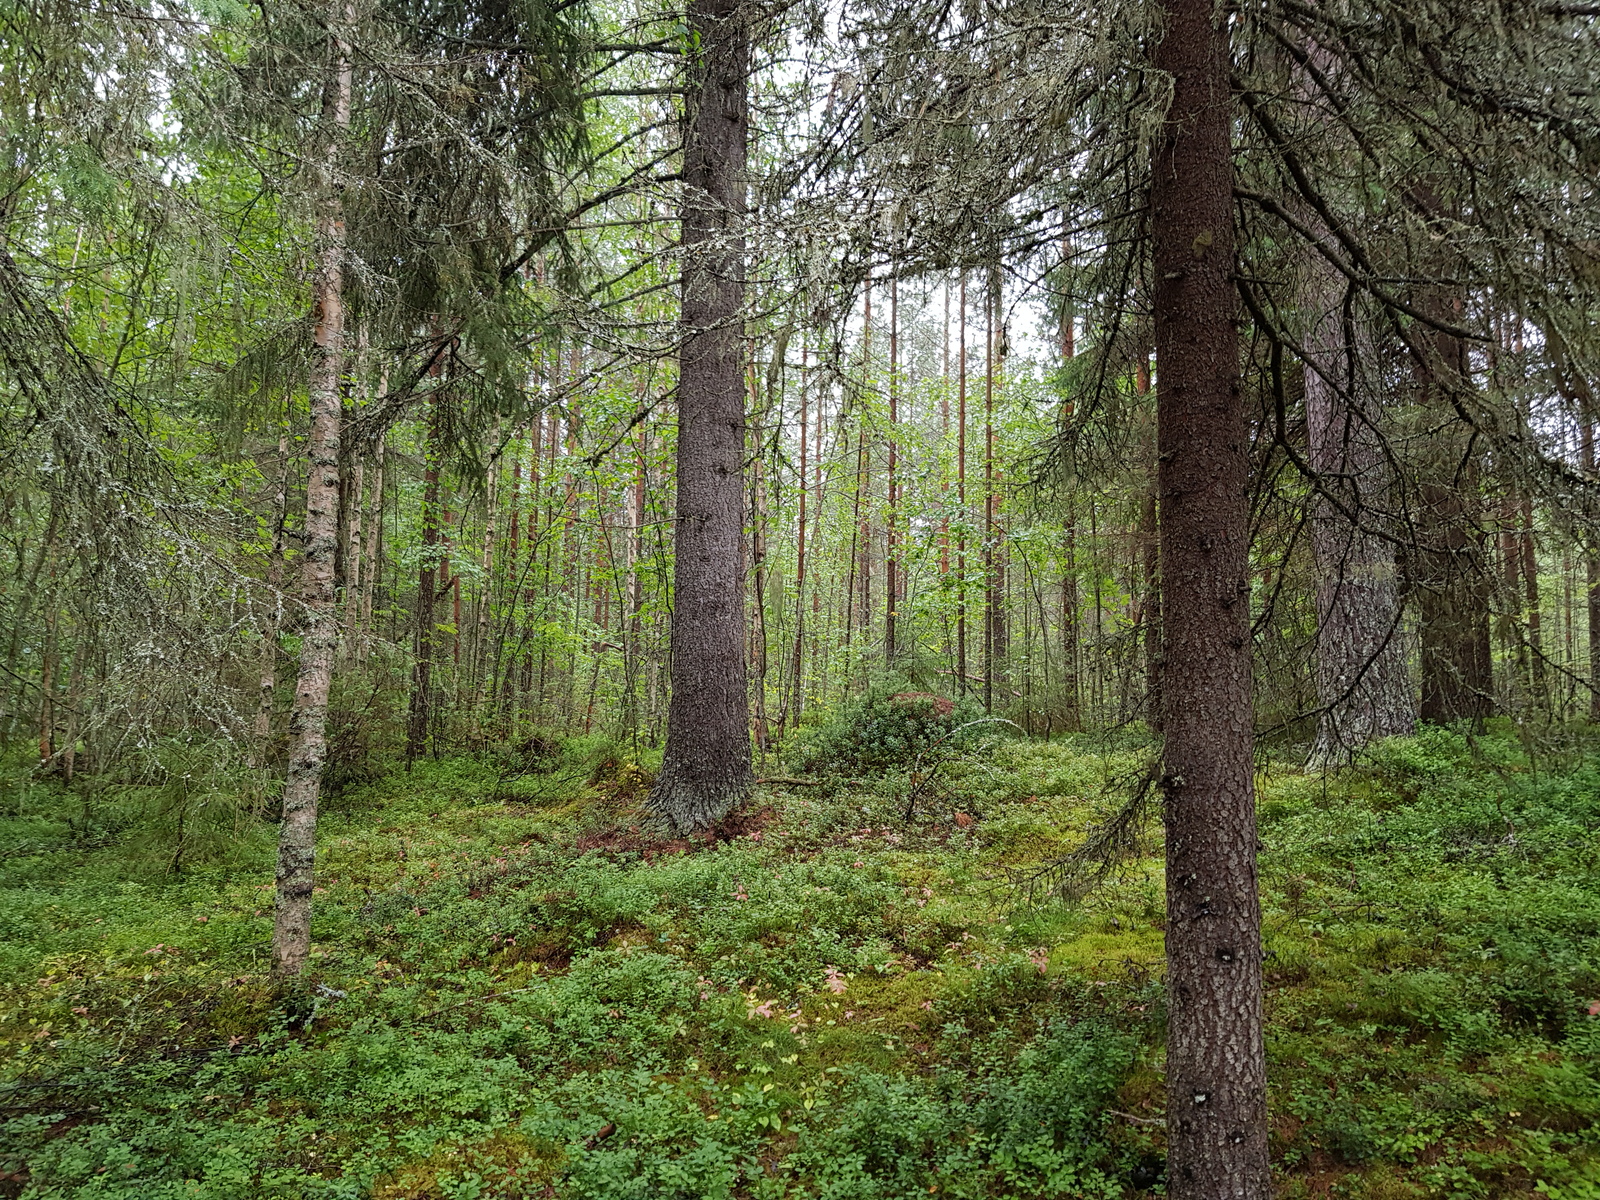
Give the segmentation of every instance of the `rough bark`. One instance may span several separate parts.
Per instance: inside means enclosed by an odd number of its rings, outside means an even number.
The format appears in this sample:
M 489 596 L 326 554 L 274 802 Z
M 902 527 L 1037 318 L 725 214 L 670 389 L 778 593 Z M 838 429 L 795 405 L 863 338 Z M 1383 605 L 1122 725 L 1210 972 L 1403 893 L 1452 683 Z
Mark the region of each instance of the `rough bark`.
M 671 629 L 671 695 L 662 768 L 648 801 L 651 809 L 679 832 L 706 829 L 742 802 L 752 785 L 748 695 L 743 649 L 744 587 L 743 543 L 745 416 L 741 360 L 744 252 L 742 227 L 746 204 L 747 85 L 750 54 L 749 13 L 737 0 L 691 0 L 688 13 L 693 53 L 687 103 L 682 228 L 683 264 L 674 543 L 674 599 Z
M 314 855 L 318 797 L 324 762 L 327 709 L 339 633 L 334 586 L 335 558 L 338 550 L 344 317 L 342 298 L 344 219 L 337 177 L 340 146 L 350 122 L 352 71 L 347 31 L 353 22 L 353 7 L 341 2 L 329 24 L 329 67 L 322 100 L 322 138 L 317 222 L 318 254 L 313 289 L 314 364 L 308 391 L 311 414 L 304 553 L 301 560 L 301 594 L 306 621 L 290 719 L 290 745 L 276 873 L 277 882 L 271 972 L 280 985 L 299 977 L 310 951 Z
M 1423 540 L 1417 555 L 1422 688 L 1420 719 L 1442 724 L 1463 719 L 1479 720 L 1492 712 L 1493 701 L 1489 614 L 1480 535 L 1470 528 L 1471 514 L 1458 486 L 1430 482 L 1421 489 Z
M 1434 461 L 1428 464 L 1428 477 L 1420 488 L 1419 533 L 1411 579 L 1419 597 L 1421 693 L 1420 719 L 1443 724 L 1464 719 L 1478 721 L 1492 713 L 1493 692 L 1489 594 L 1492 586 L 1484 560 L 1483 535 L 1476 511 L 1478 484 L 1475 460 L 1459 436 L 1437 437 Z M 1414 359 L 1421 406 L 1449 421 L 1448 392 L 1467 379 L 1465 347 L 1459 339 L 1441 333 L 1424 341 Z M 1450 309 L 1435 297 L 1429 306 L 1445 316 Z
M 1179 1200 L 1261 1200 L 1270 1195 L 1265 1094 L 1259 898 L 1257 893 L 1248 565 L 1247 459 L 1235 316 L 1227 37 L 1211 0 L 1164 0 L 1166 25 L 1155 63 L 1173 79 L 1173 100 L 1153 155 L 1151 195 L 1157 369 L 1161 568 L 1164 585 L 1163 766 L 1161 779 L 1167 844 L 1167 983 L 1168 1195 Z
M 1313 501 L 1311 520 L 1318 622 L 1315 674 L 1320 713 L 1310 761 L 1323 764 L 1340 764 L 1378 738 L 1412 733 L 1416 716 L 1400 621 L 1401 606 L 1394 546 L 1376 530 L 1388 505 L 1387 467 L 1372 413 L 1362 399 L 1361 378 L 1350 368 L 1364 356 L 1350 351 L 1341 310 L 1342 289 L 1329 272 L 1319 272 L 1308 285 L 1308 301 L 1316 310 L 1306 344 L 1313 361 L 1307 364 L 1304 387 L 1310 465 L 1318 474 L 1320 493 Z

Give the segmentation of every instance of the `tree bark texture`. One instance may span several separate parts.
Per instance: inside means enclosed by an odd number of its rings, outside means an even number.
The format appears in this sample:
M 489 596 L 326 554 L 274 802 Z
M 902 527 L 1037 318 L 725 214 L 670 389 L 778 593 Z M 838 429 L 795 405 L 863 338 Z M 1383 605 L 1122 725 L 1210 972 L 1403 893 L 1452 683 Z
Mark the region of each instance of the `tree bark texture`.
M 1493 712 L 1493 691 L 1489 596 L 1493 586 L 1484 561 L 1483 533 L 1477 515 L 1478 474 L 1471 450 L 1459 437 L 1437 437 L 1434 461 L 1428 464 L 1426 481 L 1420 486 L 1419 544 L 1415 552 L 1411 583 L 1419 595 L 1421 695 L 1420 718 L 1428 722 L 1443 723 L 1464 719 L 1479 720 Z M 1467 379 L 1465 347 L 1459 339 L 1441 333 L 1424 340 L 1416 359 L 1417 382 L 1424 411 L 1436 412 L 1440 421 L 1452 421 L 1447 392 Z M 1448 306 L 1435 297 L 1430 306 L 1442 315 L 1451 315 Z
M 662 768 L 649 798 L 649 807 L 680 833 L 710 827 L 743 801 L 752 785 L 748 695 L 743 645 L 745 563 L 743 549 L 745 410 L 741 359 L 744 253 L 742 226 L 746 205 L 747 86 L 750 54 L 748 14 L 737 0 L 692 0 L 688 12 L 693 45 L 684 155 L 683 262 L 674 545 L 674 598 L 671 629 L 671 695 Z
M 1311 513 L 1318 623 L 1315 669 L 1319 715 L 1311 757 L 1313 763 L 1340 764 L 1380 737 L 1411 734 L 1415 725 L 1415 704 L 1406 660 L 1395 550 L 1375 529 L 1389 505 L 1387 468 L 1373 414 L 1362 401 L 1361 375 L 1351 367 L 1366 356 L 1349 345 L 1341 304 L 1343 288 L 1318 258 L 1307 287 L 1313 322 L 1305 344 L 1314 361 L 1307 364 L 1304 381 L 1309 460 L 1320 485 Z
M 1261 1200 L 1270 1195 L 1253 765 L 1246 433 L 1238 370 L 1231 192 L 1228 40 L 1212 0 L 1164 0 L 1165 28 L 1155 64 L 1173 79 L 1173 100 L 1153 155 L 1151 194 L 1157 379 L 1161 571 L 1163 586 L 1163 793 L 1166 836 L 1168 1195 L 1179 1200 Z
M 314 365 L 309 387 L 311 421 L 307 449 L 309 464 L 301 590 L 306 612 L 302 648 L 290 718 L 290 745 L 278 851 L 271 973 L 281 985 L 298 977 L 309 957 L 317 806 L 324 762 L 327 709 L 339 633 L 334 584 L 339 526 L 343 348 L 342 270 L 345 234 L 342 204 L 337 177 L 340 146 L 350 121 L 352 85 L 351 53 L 345 32 L 353 21 L 353 7 L 342 2 L 330 23 L 328 75 L 322 99 L 322 145 L 317 216 L 318 258 L 313 284 Z

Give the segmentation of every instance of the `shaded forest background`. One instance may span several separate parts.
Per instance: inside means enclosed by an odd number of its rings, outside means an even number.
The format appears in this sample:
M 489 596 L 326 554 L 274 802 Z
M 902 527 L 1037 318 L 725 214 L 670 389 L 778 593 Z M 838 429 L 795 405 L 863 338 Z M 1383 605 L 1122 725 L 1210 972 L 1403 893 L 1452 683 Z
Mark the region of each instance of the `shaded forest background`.
M 1145 34 L 1134 8 L 1082 35 L 1026 36 L 1003 16 L 951 26 L 937 50 L 858 40 L 884 23 L 915 30 L 919 12 L 793 15 L 766 32 L 757 64 L 747 361 L 747 635 L 755 746 L 763 754 L 814 712 L 892 674 L 905 689 L 972 697 L 1034 733 L 1117 727 L 1146 718 L 1159 658 L 1151 352 L 1136 143 L 1156 97 L 1145 69 L 1113 57 Z M 490 7 L 429 15 L 351 11 L 358 80 L 334 175 L 349 229 L 335 583 L 341 635 L 331 720 L 330 789 L 417 755 L 518 744 L 543 729 L 658 744 L 666 708 L 673 450 L 675 35 L 665 14 Z M 1241 54 L 1241 283 L 1248 306 L 1258 724 L 1272 742 L 1329 750 L 1330 683 L 1318 680 L 1319 586 L 1375 569 L 1396 579 L 1384 619 L 1404 665 L 1401 729 L 1420 696 L 1434 718 L 1509 714 L 1533 738 L 1593 709 L 1590 351 L 1592 246 L 1580 180 L 1591 142 L 1579 90 L 1588 19 L 1551 8 L 1476 43 L 1443 7 L 1426 18 L 1253 12 Z M 207 772 L 281 771 L 299 634 L 312 344 L 306 296 L 315 255 L 323 41 L 305 13 L 168 13 L 150 25 L 68 7 L 11 12 L 8 307 L 6 743 L 63 776 L 166 772 L 201 746 Z M 1426 649 L 1441 607 L 1464 606 L 1483 661 Z M 1361 528 L 1387 567 L 1327 547 L 1317 521 Z M 1322 613 L 1324 655 L 1349 612 Z M 944 81 L 919 95 L 908 73 L 925 67 Z M 523 34 L 549 39 L 550 54 L 528 59 Z

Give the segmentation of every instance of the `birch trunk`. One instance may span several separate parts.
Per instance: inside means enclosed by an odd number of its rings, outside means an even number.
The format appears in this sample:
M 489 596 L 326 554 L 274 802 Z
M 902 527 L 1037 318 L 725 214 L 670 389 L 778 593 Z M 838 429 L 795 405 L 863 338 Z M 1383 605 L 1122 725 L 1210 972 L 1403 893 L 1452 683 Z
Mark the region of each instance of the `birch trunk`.
M 300 976 L 310 951 L 317 804 L 324 762 L 327 709 L 338 639 L 338 622 L 334 592 L 334 569 L 338 535 L 344 315 L 342 301 L 344 222 L 338 175 L 341 145 L 350 122 L 353 77 L 348 32 L 354 18 L 353 4 L 341 3 L 329 24 L 329 66 L 323 96 L 317 218 L 318 262 L 313 284 L 314 365 L 309 388 L 311 415 L 304 554 L 301 561 L 305 628 L 290 722 L 290 747 L 276 870 L 277 894 L 272 951 L 272 976 L 282 985 Z

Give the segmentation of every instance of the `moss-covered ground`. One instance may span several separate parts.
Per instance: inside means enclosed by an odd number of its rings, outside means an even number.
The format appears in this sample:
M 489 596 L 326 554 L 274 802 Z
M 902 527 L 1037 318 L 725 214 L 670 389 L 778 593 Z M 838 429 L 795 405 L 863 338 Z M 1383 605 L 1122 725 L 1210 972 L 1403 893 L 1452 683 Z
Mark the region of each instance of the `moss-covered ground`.
M 763 785 L 754 804 L 711 842 L 660 842 L 634 828 L 647 773 L 616 748 L 575 741 L 520 760 L 431 760 L 340 793 L 323 814 L 310 992 L 300 1005 L 274 1003 L 264 978 L 272 896 L 270 836 L 244 835 L 224 854 L 143 853 L 137 788 L 111 803 L 13 780 L 0 826 L 0 1196 L 189 1200 L 261 1197 L 641 1197 L 1111 1197 L 1159 1191 L 1162 1137 L 1162 895 L 1157 845 L 1075 900 L 1021 905 L 1018 876 L 1071 850 L 1120 799 L 1147 751 L 1090 740 L 995 740 L 966 748 L 907 816 L 905 770 Z M 1386 745 L 1360 768 L 1323 777 L 1276 765 L 1260 775 L 1273 1152 L 1282 1197 L 1600 1196 L 1600 774 L 1578 750 L 1532 761 L 1513 738 L 1432 733 Z

